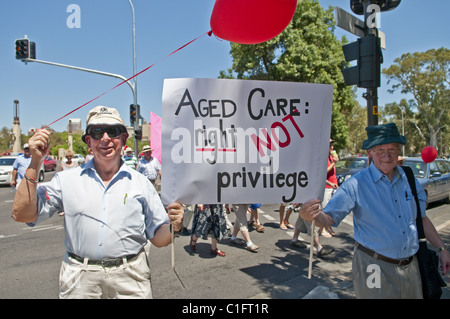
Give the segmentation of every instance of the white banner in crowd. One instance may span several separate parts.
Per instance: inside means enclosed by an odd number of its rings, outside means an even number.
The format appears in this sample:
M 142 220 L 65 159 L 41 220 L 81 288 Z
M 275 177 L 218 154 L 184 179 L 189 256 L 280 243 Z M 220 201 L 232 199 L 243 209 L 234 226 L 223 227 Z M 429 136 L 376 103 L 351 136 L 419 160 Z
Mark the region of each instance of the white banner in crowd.
M 300 203 L 315 198 L 322 198 L 325 186 L 330 134 L 333 85 L 281 82 L 219 79 L 184 79 L 165 79 L 164 84 L 162 106 L 162 184 L 161 197 L 165 204 L 178 201 L 184 204 L 245 203 L 272 203 L 291 202 Z

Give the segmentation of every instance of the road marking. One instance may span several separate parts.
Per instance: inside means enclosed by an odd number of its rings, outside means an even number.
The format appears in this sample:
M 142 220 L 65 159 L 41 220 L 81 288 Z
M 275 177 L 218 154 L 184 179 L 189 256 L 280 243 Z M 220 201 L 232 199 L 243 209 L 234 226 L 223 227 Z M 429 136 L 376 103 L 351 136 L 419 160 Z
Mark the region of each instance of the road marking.
M 30 231 L 36 232 L 34 231 L 50 230 L 57 230 L 65 228 L 62 226 L 52 226 L 50 227 L 45 227 L 37 229 L 33 229 Z
M 272 217 L 273 216 L 267 215 L 261 215 L 263 216 L 267 219 L 271 221 L 274 221 L 276 219 Z
M 436 227 L 436 230 L 439 231 L 446 227 L 450 225 L 450 220 L 448 220 L 448 221 L 444 223 L 439 225 L 439 226 Z
M 0 235 L 0 239 L 11 237 L 18 236 L 18 234 L 14 234 L 10 235 Z
M 31 232 L 46 230 L 57 230 L 62 229 L 65 227 L 61 225 L 56 225 L 50 224 L 48 225 L 41 225 L 39 226 L 22 228 L 23 230 L 28 231 L 33 231 Z

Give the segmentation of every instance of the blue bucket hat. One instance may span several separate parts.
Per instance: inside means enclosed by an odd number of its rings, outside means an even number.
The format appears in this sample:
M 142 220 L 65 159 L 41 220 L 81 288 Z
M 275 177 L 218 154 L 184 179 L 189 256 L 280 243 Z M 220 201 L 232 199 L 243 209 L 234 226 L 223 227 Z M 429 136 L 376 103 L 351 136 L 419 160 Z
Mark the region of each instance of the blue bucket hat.
M 374 146 L 387 144 L 394 143 L 406 144 L 406 138 L 400 134 L 397 127 L 395 123 L 390 123 L 386 124 L 379 125 L 366 127 L 367 136 L 368 138 L 363 142 L 362 147 L 363 150 L 367 150 L 373 148 Z

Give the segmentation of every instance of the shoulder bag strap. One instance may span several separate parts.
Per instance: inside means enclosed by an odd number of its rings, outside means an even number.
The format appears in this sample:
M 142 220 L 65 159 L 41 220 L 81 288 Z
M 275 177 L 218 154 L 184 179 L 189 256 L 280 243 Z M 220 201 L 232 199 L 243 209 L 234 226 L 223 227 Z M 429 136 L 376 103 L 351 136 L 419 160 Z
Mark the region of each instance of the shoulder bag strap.
M 423 228 L 421 211 L 415 183 L 415 178 L 413 172 L 411 168 L 407 166 L 401 166 L 404 171 L 407 177 L 410 187 L 415 199 L 416 203 L 417 211 L 416 224 L 418 232 L 419 240 L 422 239 L 426 239 Z

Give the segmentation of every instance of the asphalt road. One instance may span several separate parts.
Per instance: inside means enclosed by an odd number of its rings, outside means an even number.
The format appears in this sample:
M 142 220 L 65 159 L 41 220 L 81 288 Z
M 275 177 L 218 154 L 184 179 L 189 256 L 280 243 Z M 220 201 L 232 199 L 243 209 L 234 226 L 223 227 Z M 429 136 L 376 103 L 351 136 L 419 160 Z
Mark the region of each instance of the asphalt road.
M 295 299 L 302 298 L 319 287 L 324 288 L 317 298 L 334 297 L 344 299 L 354 299 L 351 278 L 351 260 L 353 247 L 351 218 L 347 218 L 335 231 L 337 235 L 332 238 L 321 237 L 321 242 L 334 248 L 336 252 L 321 259 L 314 255 L 312 278 L 307 279 L 309 250 L 294 248 L 289 244 L 293 231 L 284 231 L 278 228 L 278 205 L 263 205 L 260 218 L 265 228 L 264 233 L 250 232 L 252 241 L 261 247 L 256 254 L 230 243 L 230 239 L 224 239 L 219 242 L 219 248 L 226 252 L 226 257 L 214 257 L 209 254 L 210 240 L 198 240 L 196 254 L 192 253 L 189 248 L 189 236 L 180 236 L 175 243 L 175 273 L 172 269 L 171 247 L 159 248 L 151 247 L 150 253 L 153 293 L 154 299 L 241 299 L 254 298 Z M 28 299 L 34 298 L 53 299 L 58 298 L 58 278 L 61 259 L 65 252 L 64 243 L 63 217 L 56 216 L 34 228 L 16 222 L 10 217 L 13 198 L 13 194 L 9 187 L 0 187 L 0 298 L 5 299 L 13 298 Z M 438 203 L 430 206 L 427 213 L 446 242 L 450 242 L 450 205 Z M 289 221 L 294 224 L 298 213 L 293 213 Z M 450 299 L 449 288 L 445 288 L 444 298 Z M 53 176 L 55 172 L 47 172 L 46 181 Z M 300 234 L 305 241 L 311 240 L 306 234 Z M 228 218 L 234 223 L 235 216 L 231 213 Z M 449 283 L 449 275 L 444 279 Z

